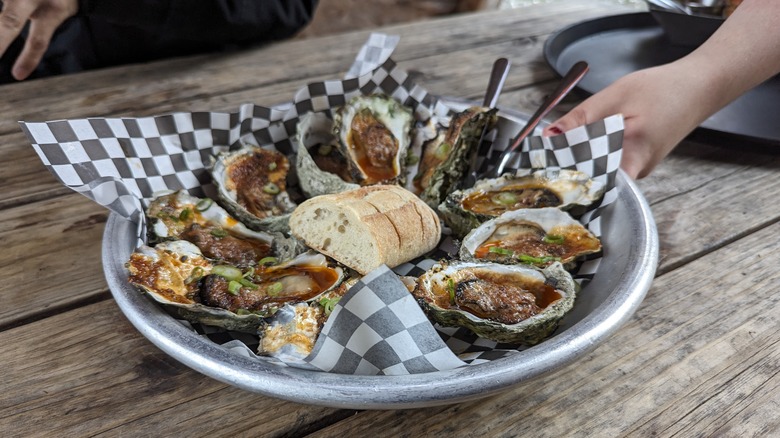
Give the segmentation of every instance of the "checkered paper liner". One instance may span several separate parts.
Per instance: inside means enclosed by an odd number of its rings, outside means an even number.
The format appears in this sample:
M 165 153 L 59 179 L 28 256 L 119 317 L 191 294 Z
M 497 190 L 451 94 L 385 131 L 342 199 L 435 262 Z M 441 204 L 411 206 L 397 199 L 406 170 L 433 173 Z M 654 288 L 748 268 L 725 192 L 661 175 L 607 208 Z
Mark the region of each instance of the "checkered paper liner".
M 444 119 L 451 111 L 445 100 L 430 94 L 416 83 L 390 57 L 400 38 L 376 33 L 364 44 L 345 79 L 308 84 L 297 92 L 292 101 L 271 107 L 243 104 L 234 112 L 191 112 L 136 118 L 96 118 L 19 123 L 43 162 L 63 184 L 138 225 L 138 244 L 142 244 L 145 233 L 144 209 L 156 193 L 165 190 L 185 190 L 196 196 L 216 197 L 207 167 L 217 152 L 237 148 L 246 143 L 276 149 L 294 160 L 295 146 L 291 140 L 300 116 L 311 111 L 330 112 L 358 94 L 386 93 L 413 110 L 417 120 Z M 418 276 L 440 260 L 454 257 L 458 243 L 445 233 L 438 248 L 430 254 L 394 268 L 381 267 L 362 278 L 336 305 L 321 333 L 311 355 L 302 361 L 288 361 L 256 356 L 257 336 L 231 332 L 199 324 L 181 323 L 233 352 L 278 364 L 345 374 L 404 374 L 429 372 L 482 363 L 519 352 L 522 346 L 500 344 L 476 337 L 470 330 L 432 326 L 397 276 Z M 530 137 L 513 157 L 508 169 L 561 168 L 582 170 L 608 187 L 602 202 L 578 217 L 596 235 L 601 235 L 600 211 L 617 198 L 615 180 L 621 153 L 623 117 L 614 116 L 552 138 Z M 523 126 L 510 119 L 502 117 L 480 146 L 479 161 L 482 170 L 491 166 Z M 582 283 L 597 272 L 599 257 L 583 262 L 574 277 Z

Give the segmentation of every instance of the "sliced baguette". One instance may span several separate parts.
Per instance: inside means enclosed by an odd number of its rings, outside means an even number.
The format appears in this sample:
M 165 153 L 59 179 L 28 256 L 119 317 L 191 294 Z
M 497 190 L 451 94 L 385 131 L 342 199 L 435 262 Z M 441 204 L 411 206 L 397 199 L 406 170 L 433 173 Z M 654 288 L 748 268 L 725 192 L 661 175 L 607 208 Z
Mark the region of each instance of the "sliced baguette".
M 318 196 L 301 203 L 290 216 L 290 229 L 293 235 L 312 248 L 363 274 L 367 273 L 383 264 L 392 268 L 426 253 L 435 248 L 441 238 L 441 227 L 436 213 L 415 195 L 402 187 L 391 185 L 378 185 L 364 187 L 336 194 Z

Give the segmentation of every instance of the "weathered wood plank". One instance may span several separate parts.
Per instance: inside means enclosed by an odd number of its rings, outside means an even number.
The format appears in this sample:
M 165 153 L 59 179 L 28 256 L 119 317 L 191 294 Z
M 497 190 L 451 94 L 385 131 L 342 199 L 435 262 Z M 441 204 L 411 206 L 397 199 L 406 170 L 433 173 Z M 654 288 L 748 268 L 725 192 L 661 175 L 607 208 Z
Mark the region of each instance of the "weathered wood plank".
M 2 290 L 3 304 L 0 308 L 0 327 L 7 327 L 41 314 L 45 314 L 69 307 L 81 301 L 94 299 L 96 295 L 104 294 L 107 288 L 103 275 L 101 260 L 101 246 L 103 226 L 109 211 L 79 194 L 73 193 L 68 195 L 41 202 L 30 203 L 18 208 L 0 210 L 0 266 L 0 276 L 3 280 Z
M 780 283 L 776 268 L 774 236 L 780 231 L 780 225 L 776 224 L 657 279 L 640 309 L 627 324 L 594 352 L 564 369 L 520 386 L 505 393 L 478 401 L 436 409 L 360 413 L 321 431 L 314 436 L 336 436 L 347 433 L 362 435 L 379 432 L 400 436 L 421 436 L 450 433 L 472 436 L 514 436 L 530 434 L 534 436 L 670 436 L 677 432 L 707 435 L 735 431 L 750 435 L 777 428 L 780 422 L 767 408 L 755 414 L 750 409 L 761 401 L 775 407 L 780 400 L 776 390 L 778 354 L 775 348 L 780 317 L 775 292 Z
M 157 107 L 161 102 L 185 101 L 261 87 L 283 87 L 295 84 L 289 91 L 293 91 L 314 77 L 339 77 L 349 66 L 370 32 L 361 31 L 315 39 L 293 40 L 267 45 L 259 50 L 179 59 L 82 73 L 75 77 L 46 79 L 47 93 L 42 96 L 35 81 L 7 86 L 8 98 L 0 103 L 0 111 L 16 117 L 7 117 L 0 125 L 0 133 L 10 132 L 16 120 L 39 120 L 132 113 Z M 481 12 L 479 22 L 469 15 L 386 27 L 377 30 L 403 37 L 397 51 L 397 61 L 428 57 L 436 54 L 478 49 L 498 42 L 515 40 L 517 35 L 546 35 L 567 24 L 599 15 L 620 13 L 624 9 L 603 5 L 587 6 L 573 2 L 566 5 L 546 6 L 521 11 L 517 10 Z M 51 94 L 60 98 L 52 102 Z
M 290 403 L 237 389 L 202 375 L 182 365 L 152 345 L 129 324 L 113 301 L 107 300 L 0 333 L 0 344 L 4 346 L 2 354 L 3 374 L 0 395 L 0 428 L 6 436 L 93 436 L 99 434 L 137 436 L 151 433 L 156 436 L 198 435 L 203 436 L 288 436 L 337 421 L 352 412 Z

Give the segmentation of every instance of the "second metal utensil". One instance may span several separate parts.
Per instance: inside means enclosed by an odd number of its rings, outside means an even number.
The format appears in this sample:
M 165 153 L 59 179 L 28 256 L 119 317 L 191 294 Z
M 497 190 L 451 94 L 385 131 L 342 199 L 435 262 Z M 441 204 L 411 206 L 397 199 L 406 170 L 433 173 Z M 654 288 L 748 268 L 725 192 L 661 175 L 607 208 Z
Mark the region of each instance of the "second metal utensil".
M 531 117 L 515 139 L 513 143 L 503 151 L 499 159 L 498 165 L 477 177 L 477 179 L 494 178 L 500 176 L 503 172 L 510 159 L 512 152 L 519 148 L 523 141 L 535 128 L 538 124 L 549 112 L 553 108 L 571 91 L 587 72 L 589 68 L 588 64 L 584 61 L 580 61 L 573 66 L 564 76 L 561 82 L 558 86 L 547 98 L 541 106 Z
M 483 101 L 483 106 L 489 108 L 494 108 L 497 104 L 498 99 L 508 74 L 511 63 L 507 58 L 498 58 L 494 63 L 491 72 L 486 92 Z M 473 186 L 478 176 L 476 170 L 479 147 L 488 127 L 486 125 L 479 139 L 470 156 L 470 164 L 466 176 L 462 182 L 461 187 L 467 188 Z

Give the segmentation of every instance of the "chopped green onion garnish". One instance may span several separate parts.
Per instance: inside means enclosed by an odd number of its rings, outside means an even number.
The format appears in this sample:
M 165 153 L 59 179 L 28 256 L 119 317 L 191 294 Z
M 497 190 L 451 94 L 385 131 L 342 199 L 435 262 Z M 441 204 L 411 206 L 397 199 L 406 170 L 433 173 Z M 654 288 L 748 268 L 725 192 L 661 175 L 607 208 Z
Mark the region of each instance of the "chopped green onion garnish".
M 434 155 L 437 159 L 442 160 L 446 159 L 449 155 L 452 149 L 452 145 L 446 142 L 444 142 L 439 145 L 434 153 Z
M 274 282 L 267 288 L 266 293 L 270 296 L 274 297 L 279 295 L 282 292 L 283 288 L 283 284 L 280 282 Z
M 337 303 L 338 303 L 341 297 L 337 297 L 330 299 L 323 296 L 318 302 L 324 309 L 325 316 L 329 316 Z
M 243 286 L 247 287 L 251 289 L 258 289 L 259 287 L 258 285 L 245 278 L 241 278 L 241 279 L 236 281 L 239 283 Z
M 517 256 L 518 260 L 523 263 L 530 264 L 545 264 L 552 261 L 558 261 L 561 259 L 558 257 L 552 257 L 548 256 L 542 257 L 536 257 L 528 255 L 522 254 Z
M 326 156 L 330 154 L 332 152 L 333 148 L 330 144 L 322 144 L 318 147 L 317 151 L 318 155 L 322 156 Z
M 512 205 L 517 202 L 517 198 L 515 194 L 510 192 L 499 192 L 491 197 L 492 201 L 499 204 L 508 205 Z
M 269 194 L 277 194 L 281 191 L 279 187 L 275 183 L 269 182 L 264 186 L 262 190 L 266 193 Z
M 192 212 L 193 211 L 188 208 L 186 208 L 180 212 L 178 219 L 182 221 L 186 221 L 192 217 Z
M 565 239 L 564 235 L 560 235 L 546 234 L 542 240 L 546 243 L 560 244 L 564 243 Z
M 237 281 L 242 278 L 242 271 L 238 268 L 228 265 L 215 265 L 212 269 L 212 274 L 218 275 L 225 278 L 229 280 Z
M 248 315 L 253 313 L 248 310 L 243 308 L 239 308 L 235 313 L 238 315 Z
M 275 170 L 277 168 L 277 164 L 276 162 L 272 162 L 268 164 L 268 170 L 271 171 Z
M 277 258 L 275 257 L 265 257 L 261 259 L 260 259 L 258 263 L 260 265 L 272 265 L 277 263 Z
M 242 276 L 244 278 L 248 278 L 254 275 L 255 271 L 254 267 L 250 267 Z
M 514 251 L 504 248 L 495 246 L 493 247 L 489 247 L 488 251 L 490 252 L 488 253 L 495 253 L 497 254 L 510 256 L 514 255 Z
M 418 163 L 420 158 L 416 155 L 411 153 L 409 153 L 406 158 L 406 162 L 409 167 Z
M 193 269 L 193 270 L 185 281 L 185 284 L 190 284 L 201 279 L 204 275 L 205 271 L 202 267 L 197 267 Z
M 224 229 L 220 228 L 215 228 L 210 231 L 211 235 L 215 237 L 220 238 L 226 237 L 230 234 Z
M 196 205 L 196 210 L 200 212 L 206 211 L 207 210 L 212 206 L 213 202 L 213 200 L 209 198 L 204 198 L 199 201 Z
M 453 279 L 452 278 L 448 278 L 447 283 L 447 289 L 449 294 L 450 302 L 450 303 L 454 304 L 455 302 L 455 283 Z
M 240 288 L 241 290 L 242 284 L 237 281 L 231 280 L 228 285 L 228 290 L 231 294 L 236 295 L 238 295 Z

